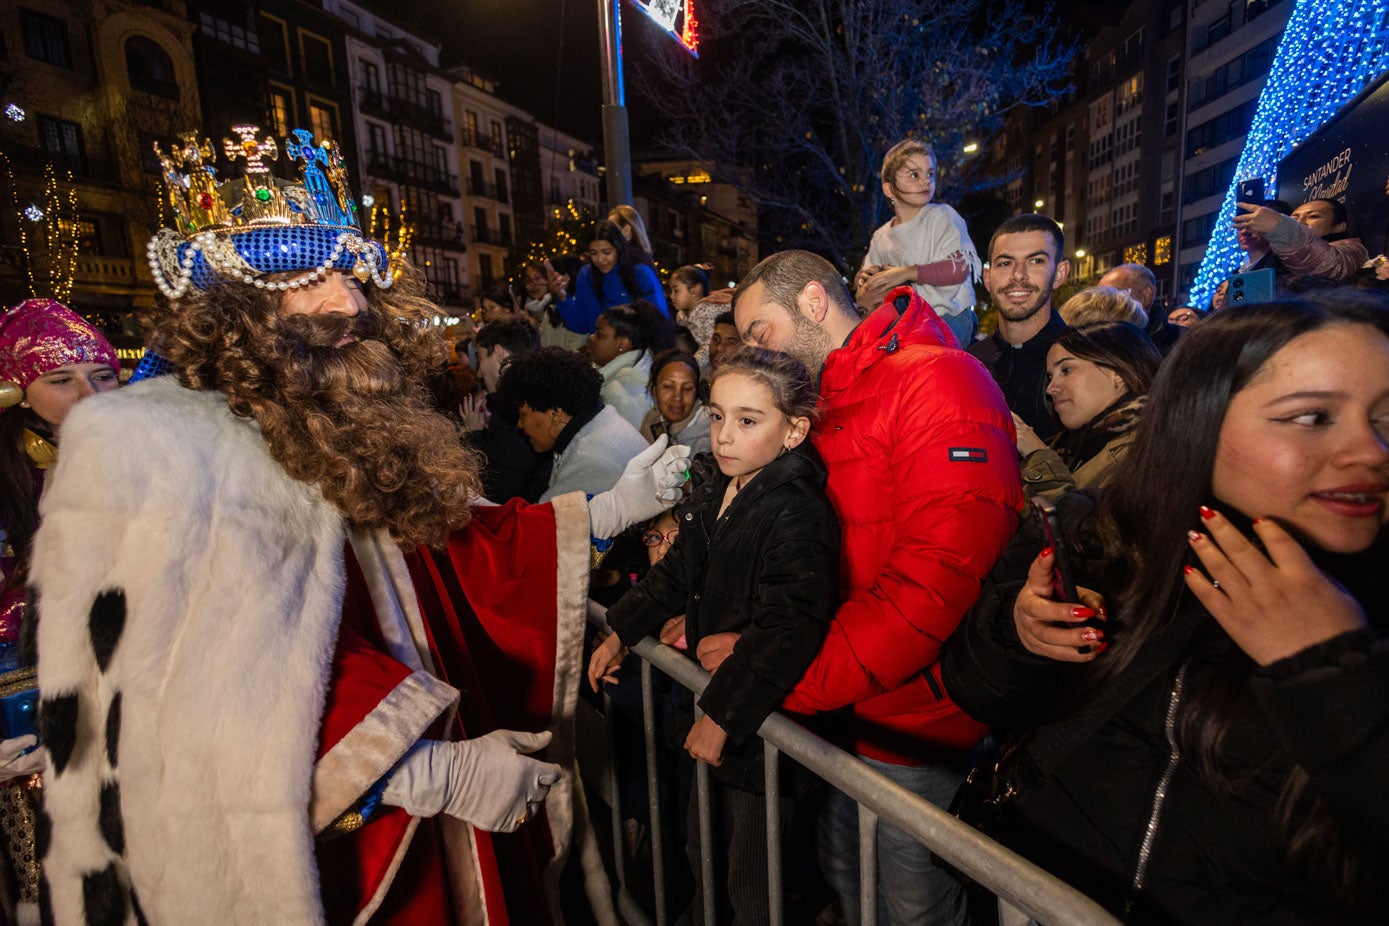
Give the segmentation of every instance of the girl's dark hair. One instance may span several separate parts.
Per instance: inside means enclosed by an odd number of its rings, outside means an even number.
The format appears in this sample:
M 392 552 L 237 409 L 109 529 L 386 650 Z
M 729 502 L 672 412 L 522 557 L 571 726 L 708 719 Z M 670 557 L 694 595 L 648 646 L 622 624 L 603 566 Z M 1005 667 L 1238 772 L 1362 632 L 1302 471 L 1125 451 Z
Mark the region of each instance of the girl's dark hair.
M 648 392 L 654 396 L 660 374 L 664 368 L 674 363 L 682 364 L 689 368 L 693 374 L 697 395 L 700 391 L 702 386 L 699 364 L 693 356 L 677 349 L 669 349 L 658 354 L 653 361 L 648 382 Z
M 610 221 L 604 220 L 596 224 L 589 241 L 603 241 L 611 245 L 616 251 L 617 259 L 614 270 L 630 296 L 636 298 L 639 294 L 636 280 L 635 267 L 642 262 L 642 253 L 630 243 L 617 225 Z M 603 304 L 603 275 L 594 266 L 590 274 L 590 281 L 599 303 Z
M 616 336 L 628 338 L 632 350 L 649 350 L 654 354 L 674 347 L 674 328 L 672 322 L 654 304 L 642 299 L 634 299 L 631 303 L 610 307 L 601 316 L 613 329 Z
M 693 334 L 688 327 L 681 325 L 675 325 L 673 330 L 674 332 L 674 343 L 675 349 L 691 354 L 697 353 L 700 346 L 696 340 Z
M 726 376 L 734 374 L 746 375 L 768 387 L 778 409 L 789 418 L 804 417 L 814 421 L 817 413 L 818 390 L 806 367 L 798 360 L 785 353 L 752 347 L 743 347 L 723 362 L 710 378 L 711 385 Z
M 1120 376 L 1128 393 L 1134 395 L 1147 393 L 1163 359 L 1144 330 L 1129 322 L 1110 321 L 1093 323 L 1067 329 L 1054 343 L 1071 356 L 1114 371 Z
M 1185 333 L 1165 362 L 1154 383 L 1133 445 L 1105 491 L 1099 512 L 1106 557 L 1120 574 L 1131 576 L 1117 597 L 1114 613 L 1121 623 L 1108 657 L 1093 663 L 1075 697 L 1082 701 L 1123 674 L 1141 649 L 1167 631 L 1183 608 L 1196 607 L 1179 576 L 1189 559 L 1186 531 L 1200 528 L 1198 506 L 1212 501 L 1212 479 L 1220 433 L 1232 398 L 1249 384 L 1274 354 L 1299 336 L 1335 325 L 1364 324 L 1389 337 L 1389 302 L 1375 295 L 1339 289 L 1296 300 L 1269 302 L 1215 314 Z M 1359 871 L 1324 807 L 1308 792 L 1306 771 L 1296 766 L 1284 782 L 1278 804 L 1284 852 L 1302 871 L 1315 871 L 1345 897 L 1360 895 L 1367 872 Z M 1179 722 L 1179 737 L 1195 757 L 1211 788 L 1229 790 L 1233 785 L 1219 758 L 1234 704 L 1243 692 L 1247 673 L 1234 664 L 1192 679 L 1191 693 Z
M 503 404 L 516 410 L 525 404 L 535 411 L 561 410 L 573 417 L 583 417 L 598 413 L 603 403 L 601 397 L 602 375 L 583 355 L 556 347 L 547 347 L 513 356 L 502 371 L 498 386 L 498 397 Z
M 498 282 L 485 290 L 479 297 L 479 307 L 481 307 L 481 301 L 485 299 L 495 302 L 513 313 L 517 311 L 513 294 L 506 282 Z
M 707 296 L 711 291 L 710 279 L 706 270 L 698 265 L 684 265 L 672 272 L 669 279 L 672 283 L 678 281 L 682 283 L 688 288 L 701 287 L 701 296 Z
M 30 409 L 13 407 L 0 414 L 0 527 L 5 533 L 5 541 L 11 545 L 21 566 L 27 562 L 33 536 L 38 526 L 38 514 L 32 465 L 24 447 L 23 433 L 26 428 L 46 437 L 51 432 L 44 422 Z

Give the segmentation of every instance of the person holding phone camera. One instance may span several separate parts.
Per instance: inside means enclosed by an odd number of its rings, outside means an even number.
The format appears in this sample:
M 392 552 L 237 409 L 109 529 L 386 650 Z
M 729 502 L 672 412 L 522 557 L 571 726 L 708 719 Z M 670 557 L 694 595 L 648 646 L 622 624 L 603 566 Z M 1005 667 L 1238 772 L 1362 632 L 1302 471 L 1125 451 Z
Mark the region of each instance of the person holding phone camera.
M 1382 568 L 1389 545 L 1389 307 L 1376 297 L 1339 293 L 1308 301 L 1274 301 L 1215 316 L 1192 329 L 1162 367 L 1130 453 L 1103 493 L 1071 493 L 1057 500 L 1060 529 L 1048 546 L 1041 523 L 1024 527 L 997 566 L 977 604 L 944 648 L 942 679 L 951 696 L 974 717 L 992 724 L 1003 742 L 995 790 L 1003 810 L 994 822 L 1000 839 L 1132 922 L 1382 922 L 1389 862 L 1389 804 L 1383 784 L 1389 761 L 1389 585 Z M 1052 572 L 1072 574 L 1078 600 L 1058 601 Z
M 1243 202 L 1237 204 L 1240 211 L 1233 221 L 1238 232 L 1262 240 L 1279 263 L 1273 265 L 1280 279 L 1286 275 L 1322 278 L 1330 285 L 1349 284 L 1368 258 L 1368 252 L 1360 239 L 1349 235 L 1346 207 L 1341 202 L 1331 199 L 1312 199 L 1293 209 L 1290 217 L 1265 205 Z

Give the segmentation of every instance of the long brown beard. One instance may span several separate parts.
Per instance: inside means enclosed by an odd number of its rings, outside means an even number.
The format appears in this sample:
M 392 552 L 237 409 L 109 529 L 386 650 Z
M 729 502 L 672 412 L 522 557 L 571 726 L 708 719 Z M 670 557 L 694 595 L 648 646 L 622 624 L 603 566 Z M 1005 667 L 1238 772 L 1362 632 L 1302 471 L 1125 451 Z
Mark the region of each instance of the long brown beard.
M 223 391 L 233 414 L 256 419 L 272 456 L 294 478 L 314 485 L 358 528 L 387 530 L 403 547 L 444 545 L 449 532 L 468 523 L 471 502 L 482 493 L 477 456 L 463 447 L 456 426 L 429 406 L 424 378 L 443 366 L 445 354 L 437 329 L 424 323 L 436 310 L 423 297 L 416 279 L 407 273 L 388 291 L 369 290 L 369 310 L 354 320 L 338 316 L 277 316 L 278 298 L 242 286 L 227 286 L 159 307 L 148 314 L 163 353 L 174 365 L 186 387 Z M 358 340 L 336 347 L 349 330 Z

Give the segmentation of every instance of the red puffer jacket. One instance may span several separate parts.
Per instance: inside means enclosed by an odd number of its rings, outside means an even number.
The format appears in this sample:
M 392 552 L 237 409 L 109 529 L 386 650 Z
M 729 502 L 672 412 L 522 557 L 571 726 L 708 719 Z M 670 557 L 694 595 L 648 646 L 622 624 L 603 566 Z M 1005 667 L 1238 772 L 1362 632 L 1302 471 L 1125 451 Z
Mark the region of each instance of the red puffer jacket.
M 811 438 L 829 468 L 828 494 L 841 523 L 840 606 L 833 618 L 825 645 L 802 680 L 782 703 L 787 710 L 808 714 L 853 705 L 857 747 L 861 755 L 894 764 L 916 765 L 975 745 L 987 730 L 951 702 L 940 681 L 940 648 L 979 595 L 980 585 L 1015 532 L 1024 502 L 1011 414 L 990 373 L 972 356 L 948 346 L 955 343 L 944 323 L 910 287 L 900 287 L 854 331 L 847 344 L 828 356 L 820 382 L 821 417 Z

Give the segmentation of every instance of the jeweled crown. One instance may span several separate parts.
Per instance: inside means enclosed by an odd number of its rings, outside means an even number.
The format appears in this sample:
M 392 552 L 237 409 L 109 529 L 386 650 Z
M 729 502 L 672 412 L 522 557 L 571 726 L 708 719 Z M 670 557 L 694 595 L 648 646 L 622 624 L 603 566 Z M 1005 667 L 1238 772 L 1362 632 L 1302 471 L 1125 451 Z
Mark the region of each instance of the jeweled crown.
M 327 141 L 315 145 L 311 132 L 296 128 L 284 142 L 284 151 L 299 164 L 299 177 L 292 179 L 276 177 L 271 168 L 281 152 L 275 140 L 253 125 L 232 126 L 233 138 L 223 138 L 222 151 L 230 162 L 245 161 L 244 176 L 219 183 L 214 162 L 216 150 L 206 137 L 199 141 L 195 133 L 184 133 L 167 154 L 155 143 L 154 150 L 160 162 L 176 230 L 188 237 L 207 229 L 313 224 L 359 229 L 358 208 L 348 188 L 346 164 L 335 142 Z
M 284 151 L 299 164 L 297 179 L 276 177 L 271 166 L 280 158 L 280 145 L 254 125 L 232 126 L 233 138 L 224 139 L 221 151 L 231 163 L 244 162 L 243 176 L 219 182 L 214 162 L 218 152 L 208 139 L 185 132 L 167 154 L 155 144 L 165 183 L 166 202 L 172 212 L 174 227 L 160 230 L 148 244 L 148 259 L 158 287 L 170 299 L 178 299 L 192 286 L 202 290 L 229 282 L 282 291 L 311 285 L 332 270 L 350 271 L 364 283 L 373 281 L 384 290 L 394 281 L 383 246 L 361 235 L 357 205 L 347 185 L 347 165 L 334 141 L 315 144 L 311 132 L 295 128 L 284 141 Z

